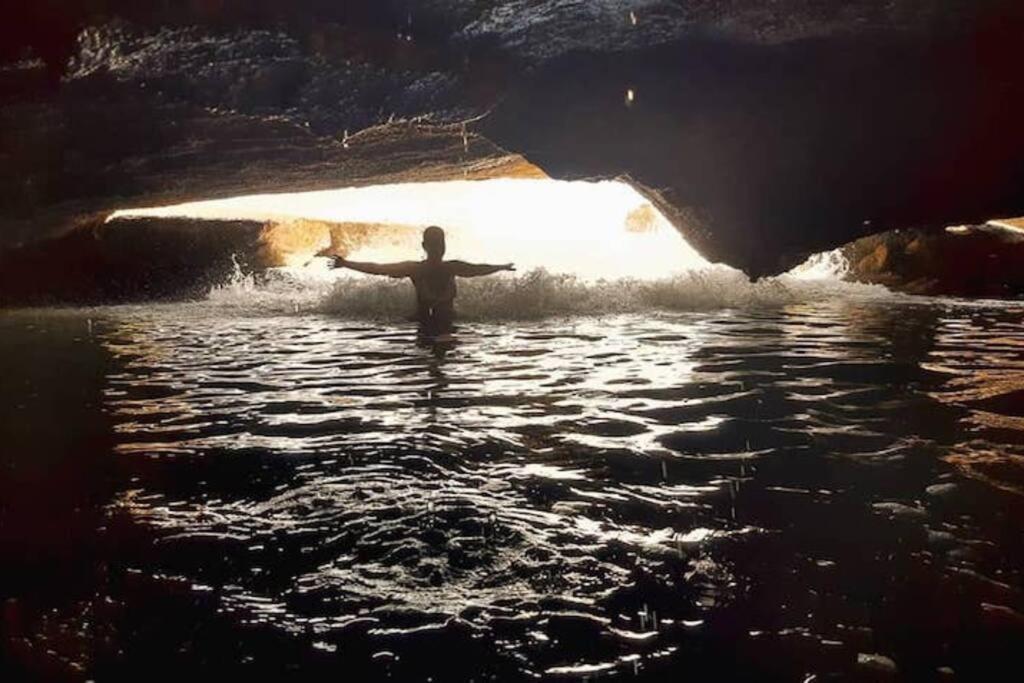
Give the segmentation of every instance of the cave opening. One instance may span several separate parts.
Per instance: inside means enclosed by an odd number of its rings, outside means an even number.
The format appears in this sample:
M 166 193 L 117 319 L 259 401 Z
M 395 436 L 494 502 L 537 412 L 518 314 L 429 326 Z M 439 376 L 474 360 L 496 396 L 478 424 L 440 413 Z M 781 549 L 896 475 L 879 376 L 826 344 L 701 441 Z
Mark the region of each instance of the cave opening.
M 733 267 L 709 261 L 687 242 L 686 236 L 631 179 L 557 180 L 535 175 L 417 181 L 294 191 L 286 185 L 279 192 L 244 194 L 156 206 L 121 208 L 84 223 L 57 238 L 0 256 L 0 290 L 7 305 L 83 303 L 94 304 L 195 300 L 250 304 L 257 298 L 294 308 L 327 308 L 367 315 L 405 310 L 409 283 L 380 283 L 358 295 L 355 291 L 368 276 L 334 266 L 333 255 L 364 262 L 419 261 L 423 229 L 439 225 L 447 234 L 447 258 L 482 263 L 514 264 L 516 269 L 484 284 L 466 284 L 466 300 L 477 300 L 484 316 L 503 306 L 528 317 L 555 311 L 614 311 L 646 306 L 680 308 L 792 296 L 804 287 L 795 281 L 839 281 L 845 273 L 845 258 L 836 252 L 817 255 L 779 278 L 758 284 Z
M 158 229 L 162 222 L 175 221 L 198 234 L 241 222 L 259 222 L 262 226 L 255 238 L 249 232 L 237 243 L 235 256 L 251 268 L 324 268 L 330 254 L 368 262 L 419 259 L 421 231 L 428 225 L 439 225 L 448 233 L 448 257 L 485 262 L 514 262 L 521 271 L 539 269 L 589 280 L 618 278 L 653 279 L 711 266 L 666 218 L 630 185 L 619 180 L 585 181 L 500 178 L 496 179 L 389 184 L 305 192 L 248 195 L 160 207 L 124 209 L 112 213 L 106 224 L 125 223 Z

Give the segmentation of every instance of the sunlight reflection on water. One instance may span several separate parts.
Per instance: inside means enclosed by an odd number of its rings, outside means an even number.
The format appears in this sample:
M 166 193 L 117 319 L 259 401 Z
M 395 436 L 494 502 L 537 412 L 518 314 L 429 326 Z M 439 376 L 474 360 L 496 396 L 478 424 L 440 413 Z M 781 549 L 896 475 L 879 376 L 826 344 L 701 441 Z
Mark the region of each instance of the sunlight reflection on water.
M 443 674 L 456 664 L 423 659 L 425 651 L 473 652 L 481 672 L 580 676 L 609 670 L 657 676 L 668 666 L 705 661 L 725 641 L 747 667 L 768 657 L 783 671 L 847 672 L 863 649 L 916 657 L 934 667 L 946 661 L 930 635 L 914 646 L 893 639 L 881 623 L 914 624 L 942 616 L 942 604 L 902 604 L 917 589 L 897 577 L 873 593 L 861 583 L 866 576 L 914 577 L 938 591 L 965 590 L 977 601 L 1021 611 L 1019 528 L 994 521 L 1004 507 L 1020 492 L 1024 438 L 1004 421 L 1020 418 L 1021 315 L 1018 311 L 839 302 L 760 309 L 612 316 L 514 324 L 477 322 L 464 325 L 450 347 L 417 346 L 412 328 L 317 315 L 243 316 L 185 305 L 101 311 L 96 338 L 113 357 L 103 400 L 113 419 L 119 464 L 131 475 L 108 508 L 112 527 L 144 530 L 148 541 L 123 544 L 121 561 L 154 580 L 184 582 L 193 592 L 215 596 L 218 612 L 239 625 L 292 634 L 322 656 L 346 654 L 356 671 L 399 674 L 427 666 Z
M 1024 339 L 1021 308 L 936 300 L 838 300 L 728 309 L 464 323 L 451 344 L 420 344 L 411 325 L 305 313 L 283 315 L 204 304 L 4 313 L 0 317 L 14 451 L 29 464 L 65 442 L 76 459 L 101 439 L 88 430 L 109 421 L 110 445 L 76 474 L 45 502 L 47 512 L 107 468 L 116 468 L 91 547 L 100 559 L 73 572 L 87 582 L 85 596 L 47 610 L 19 644 L 59 653 L 81 671 L 133 671 L 174 642 L 169 667 L 200 640 L 180 635 L 204 628 L 202 641 L 263 672 L 340 666 L 365 679 L 579 677 L 615 672 L 658 680 L 685 670 L 699 677 L 767 672 L 765 679 L 792 680 L 811 673 L 847 677 L 886 656 L 909 678 L 926 678 L 947 665 L 969 680 L 1015 653 L 1023 641 Z M 99 374 L 97 406 L 62 399 L 87 384 L 82 365 Z M 53 429 L 51 410 L 60 398 L 62 430 Z M 33 424 L 32 401 L 43 407 Z

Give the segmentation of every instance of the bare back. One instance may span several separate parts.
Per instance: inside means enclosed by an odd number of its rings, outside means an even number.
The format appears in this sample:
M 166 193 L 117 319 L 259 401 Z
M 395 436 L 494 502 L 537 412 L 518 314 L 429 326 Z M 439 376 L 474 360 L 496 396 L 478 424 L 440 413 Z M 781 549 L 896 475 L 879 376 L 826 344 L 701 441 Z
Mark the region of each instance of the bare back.
M 416 291 L 417 301 L 420 308 L 428 308 L 451 307 L 457 292 L 455 278 L 457 273 L 452 261 L 433 261 L 427 260 L 416 264 L 409 276 L 412 281 Z

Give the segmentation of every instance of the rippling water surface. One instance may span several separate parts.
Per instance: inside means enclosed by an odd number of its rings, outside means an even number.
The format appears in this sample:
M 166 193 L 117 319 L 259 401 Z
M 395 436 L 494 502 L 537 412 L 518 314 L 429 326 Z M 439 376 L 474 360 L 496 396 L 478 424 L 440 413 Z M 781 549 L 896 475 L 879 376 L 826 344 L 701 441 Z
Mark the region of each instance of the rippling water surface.
M 977 680 L 1017 657 L 1024 640 L 1024 331 L 1020 307 L 841 299 L 733 309 L 464 324 L 450 344 L 424 344 L 408 324 L 376 323 L 314 313 L 272 315 L 191 305 L 9 313 L 1 315 L 6 443 L 2 542 L 21 560 L 6 561 L 3 651 L 9 669 L 20 675 L 76 679 L 200 673 L 437 681 L 577 677 L 785 680 L 870 679 L 877 676 Z

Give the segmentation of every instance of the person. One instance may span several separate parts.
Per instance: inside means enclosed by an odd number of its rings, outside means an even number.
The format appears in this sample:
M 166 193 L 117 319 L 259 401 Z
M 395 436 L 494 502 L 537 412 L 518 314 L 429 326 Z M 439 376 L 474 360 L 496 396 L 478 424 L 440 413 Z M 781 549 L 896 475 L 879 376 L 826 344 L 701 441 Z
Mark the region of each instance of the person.
M 341 256 L 334 256 L 334 267 L 351 269 L 363 273 L 400 278 L 407 277 L 411 279 L 416 293 L 416 318 L 424 329 L 437 335 L 450 330 L 454 317 L 454 300 L 457 293 L 455 277 L 474 277 L 490 275 L 502 271 L 515 271 L 513 264 L 494 265 L 469 263 L 461 260 L 444 260 L 446 248 L 444 230 L 437 226 L 430 226 L 423 231 L 422 246 L 427 255 L 424 261 L 409 261 L 393 263 L 376 263 L 351 261 Z

